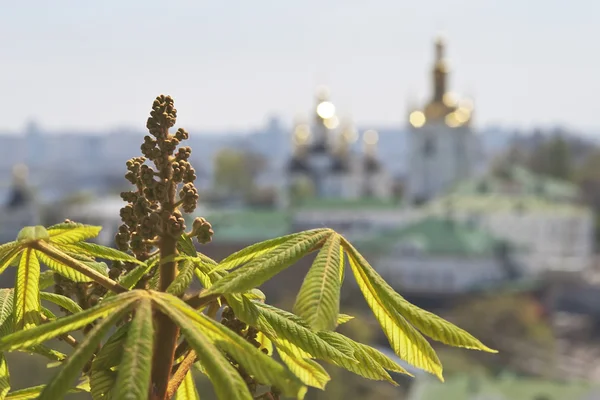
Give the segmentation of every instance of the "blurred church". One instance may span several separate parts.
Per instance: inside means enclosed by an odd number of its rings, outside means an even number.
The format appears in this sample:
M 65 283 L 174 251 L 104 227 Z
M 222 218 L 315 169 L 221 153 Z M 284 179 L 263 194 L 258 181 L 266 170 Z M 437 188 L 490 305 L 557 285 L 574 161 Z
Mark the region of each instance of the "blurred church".
M 445 45 L 443 39 L 438 38 L 435 43 L 435 57 L 432 72 L 432 94 L 427 104 L 421 108 L 413 108 L 409 110 L 409 163 L 407 185 L 407 198 L 413 204 L 422 204 L 448 191 L 459 182 L 472 178 L 475 173 L 480 150 L 478 139 L 472 128 L 473 104 L 470 99 L 458 100 L 448 89 L 449 68 L 444 57 Z
M 372 198 L 387 199 L 391 197 L 393 185 L 390 175 L 378 158 L 377 153 L 378 133 L 374 130 L 366 130 L 362 136 L 362 154 L 356 154 L 351 145 L 357 140 L 359 135 L 353 125 L 349 122 L 340 123 L 335 106 L 330 100 L 328 88 L 322 87 L 317 90 L 316 101 L 311 121 L 297 123 L 294 129 L 292 140 L 293 144 L 293 154 L 289 163 L 287 185 L 291 192 L 302 190 L 317 198 L 357 199 L 367 197 Z

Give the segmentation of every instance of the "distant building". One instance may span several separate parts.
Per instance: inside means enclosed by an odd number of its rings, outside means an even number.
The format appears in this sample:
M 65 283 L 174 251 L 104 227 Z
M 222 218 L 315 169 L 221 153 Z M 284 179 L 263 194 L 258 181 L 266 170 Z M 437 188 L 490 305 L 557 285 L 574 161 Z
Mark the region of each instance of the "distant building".
M 352 126 L 341 124 L 335 112 L 335 105 L 329 101 L 329 91 L 322 87 L 317 94 L 317 102 L 310 123 L 300 123 L 296 125 L 293 136 L 293 155 L 288 165 L 287 193 L 296 199 L 300 197 L 299 190 L 309 197 L 347 199 L 373 198 L 386 199 L 392 197 L 392 184 L 390 176 L 377 157 L 378 132 L 368 129 L 363 135 L 363 155 L 354 154 L 350 145 L 358 139 L 358 134 Z
M 448 67 L 444 58 L 445 45 L 439 38 L 436 43 L 435 63 L 432 72 L 433 95 L 423 108 L 410 109 L 408 118 L 410 127 L 408 146 L 409 161 L 407 189 L 407 197 L 411 203 L 418 204 L 426 202 L 450 189 L 453 185 L 474 175 L 479 152 L 478 139 L 472 130 L 473 106 L 469 99 L 457 101 L 447 89 Z
M 526 267 L 528 273 L 534 275 L 545 271 L 562 272 L 581 272 L 590 267 L 593 259 L 594 247 L 594 217 L 592 211 L 578 202 L 579 192 L 576 186 L 567 182 L 536 175 L 525 169 L 514 167 L 501 176 L 489 175 L 463 182 L 448 194 L 432 201 L 424 207 L 423 212 L 429 215 L 446 215 L 449 211 L 455 220 L 465 222 L 486 230 L 498 237 L 519 245 L 524 250 L 521 261 Z
M 360 250 L 367 252 L 369 258 L 382 277 L 402 293 L 420 295 L 435 295 L 440 296 L 461 294 L 487 287 L 493 287 L 509 280 L 515 280 L 521 277 L 521 268 L 514 258 L 514 249 L 510 244 L 498 239 L 487 232 L 465 223 L 461 223 L 448 218 L 438 217 L 428 217 L 398 229 L 388 230 L 357 242 Z

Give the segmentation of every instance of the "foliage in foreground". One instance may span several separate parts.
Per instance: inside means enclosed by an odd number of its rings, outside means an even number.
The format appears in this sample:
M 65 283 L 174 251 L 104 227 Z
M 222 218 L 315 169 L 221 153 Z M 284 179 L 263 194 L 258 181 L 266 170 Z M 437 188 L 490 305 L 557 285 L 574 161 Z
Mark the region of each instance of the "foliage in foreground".
M 303 398 L 308 386 L 324 389 L 330 377 L 318 361 L 337 366 L 368 379 L 394 382 L 388 372 L 410 373 L 379 351 L 335 331 L 337 327 L 353 318 L 340 313 L 339 298 L 347 266 L 395 353 L 409 363 L 442 379 L 442 365 L 425 336 L 448 345 L 493 352 L 473 336 L 435 315 L 414 306 L 393 290 L 346 239 L 331 229 L 317 229 L 288 235 L 252 245 L 218 262 L 197 251 L 195 242 L 208 243 L 213 235 L 209 222 L 197 217 L 187 233 L 182 212 L 193 213 L 198 198 L 194 170 L 187 161 L 192 149 L 177 146 L 189 136 L 183 128 L 171 135 L 168 130 L 175 124 L 176 111 L 170 97 L 160 96 L 155 100 L 147 126 L 150 132 L 141 148 L 144 155 L 128 161 L 126 177 L 136 188 L 121 195 L 127 203 L 120 212 L 123 223 L 116 237 L 117 250 L 88 242 L 98 235 L 101 228 L 68 221 L 46 228 L 40 226 L 23 228 L 15 241 L 0 246 L 0 274 L 8 267 L 17 267 L 15 288 L 0 290 L 0 399 L 58 399 L 73 391 L 89 391 L 93 399 L 199 399 L 192 375 L 192 367 L 210 378 L 219 399 L 252 399 Z M 297 295 L 293 313 L 268 305 L 262 292 L 256 288 L 313 251 L 318 253 Z M 9 370 L 2 352 L 19 351 L 41 354 L 59 366 L 57 375 L 45 385 L 10 392 Z M 57 337 L 73 346 L 70 356 L 45 346 L 44 342 Z M 55 303 L 66 316 L 55 316 L 45 305 Z M 195 279 L 204 287 L 197 293 L 187 294 Z M 71 334 L 79 331 L 84 339 L 76 340 Z

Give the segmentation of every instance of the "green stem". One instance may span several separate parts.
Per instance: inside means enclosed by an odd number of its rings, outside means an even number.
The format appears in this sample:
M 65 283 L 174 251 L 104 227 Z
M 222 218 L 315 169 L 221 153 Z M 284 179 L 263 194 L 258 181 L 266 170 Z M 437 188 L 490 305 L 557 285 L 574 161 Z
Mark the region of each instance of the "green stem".
M 31 243 L 31 247 L 45 254 L 56 261 L 73 269 L 104 287 L 116 293 L 123 293 L 129 290 L 120 285 L 115 281 L 90 268 L 81 262 L 73 258 L 43 241 L 36 241 Z

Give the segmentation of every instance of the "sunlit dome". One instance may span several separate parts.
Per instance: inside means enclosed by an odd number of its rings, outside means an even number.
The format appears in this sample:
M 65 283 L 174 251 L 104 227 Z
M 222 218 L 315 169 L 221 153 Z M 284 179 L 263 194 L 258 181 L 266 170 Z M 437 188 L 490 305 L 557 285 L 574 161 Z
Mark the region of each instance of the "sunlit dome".
M 470 116 L 470 109 L 464 107 L 460 107 L 453 113 L 455 114 L 455 118 L 459 121 L 460 125 L 465 123 L 469 120 Z
M 334 129 L 338 127 L 340 122 L 337 116 L 336 117 L 335 115 L 330 118 L 324 120 L 324 125 L 329 129 Z
M 377 143 L 379 139 L 379 135 L 377 131 L 371 129 L 364 132 L 363 136 L 363 140 L 366 144 L 373 145 Z
M 327 119 L 332 118 L 335 114 L 335 107 L 332 102 L 326 101 L 322 101 L 324 102 L 319 103 L 316 110 L 317 114 L 322 118 L 326 120 Z
M 307 143 L 310 136 L 310 129 L 309 125 L 305 124 L 299 124 L 301 125 L 297 125 L 294 132 L 293 139 L 296 144 L 303 144 Z
M 456 105 L 456 100 L 457 96 L 453 93 L 452 92 L 448 92 L 443 95 L 443 102 L 446 106 L 451 107 Z
M 425 114 L 423 112 L 419 111 L 414 111 L 410 114 L 409 119 L 409 121 L 412 126 L 416 128 L 420 128 L 421 127 L 425 124 L 426 120 Z
M 342 134 L 343 138 L 349 143 L 353 143 L 357 141 L 359 136 L 357 130 L 353 128 L 346 128 Z
M 459 119 L 456 114 L 456 112 L 453 112 L 449 114 L 445 117 L 446 126 L 447 125 L 452 128 L 453 128 L 457 127 L 461 125 L 461 123 Z

